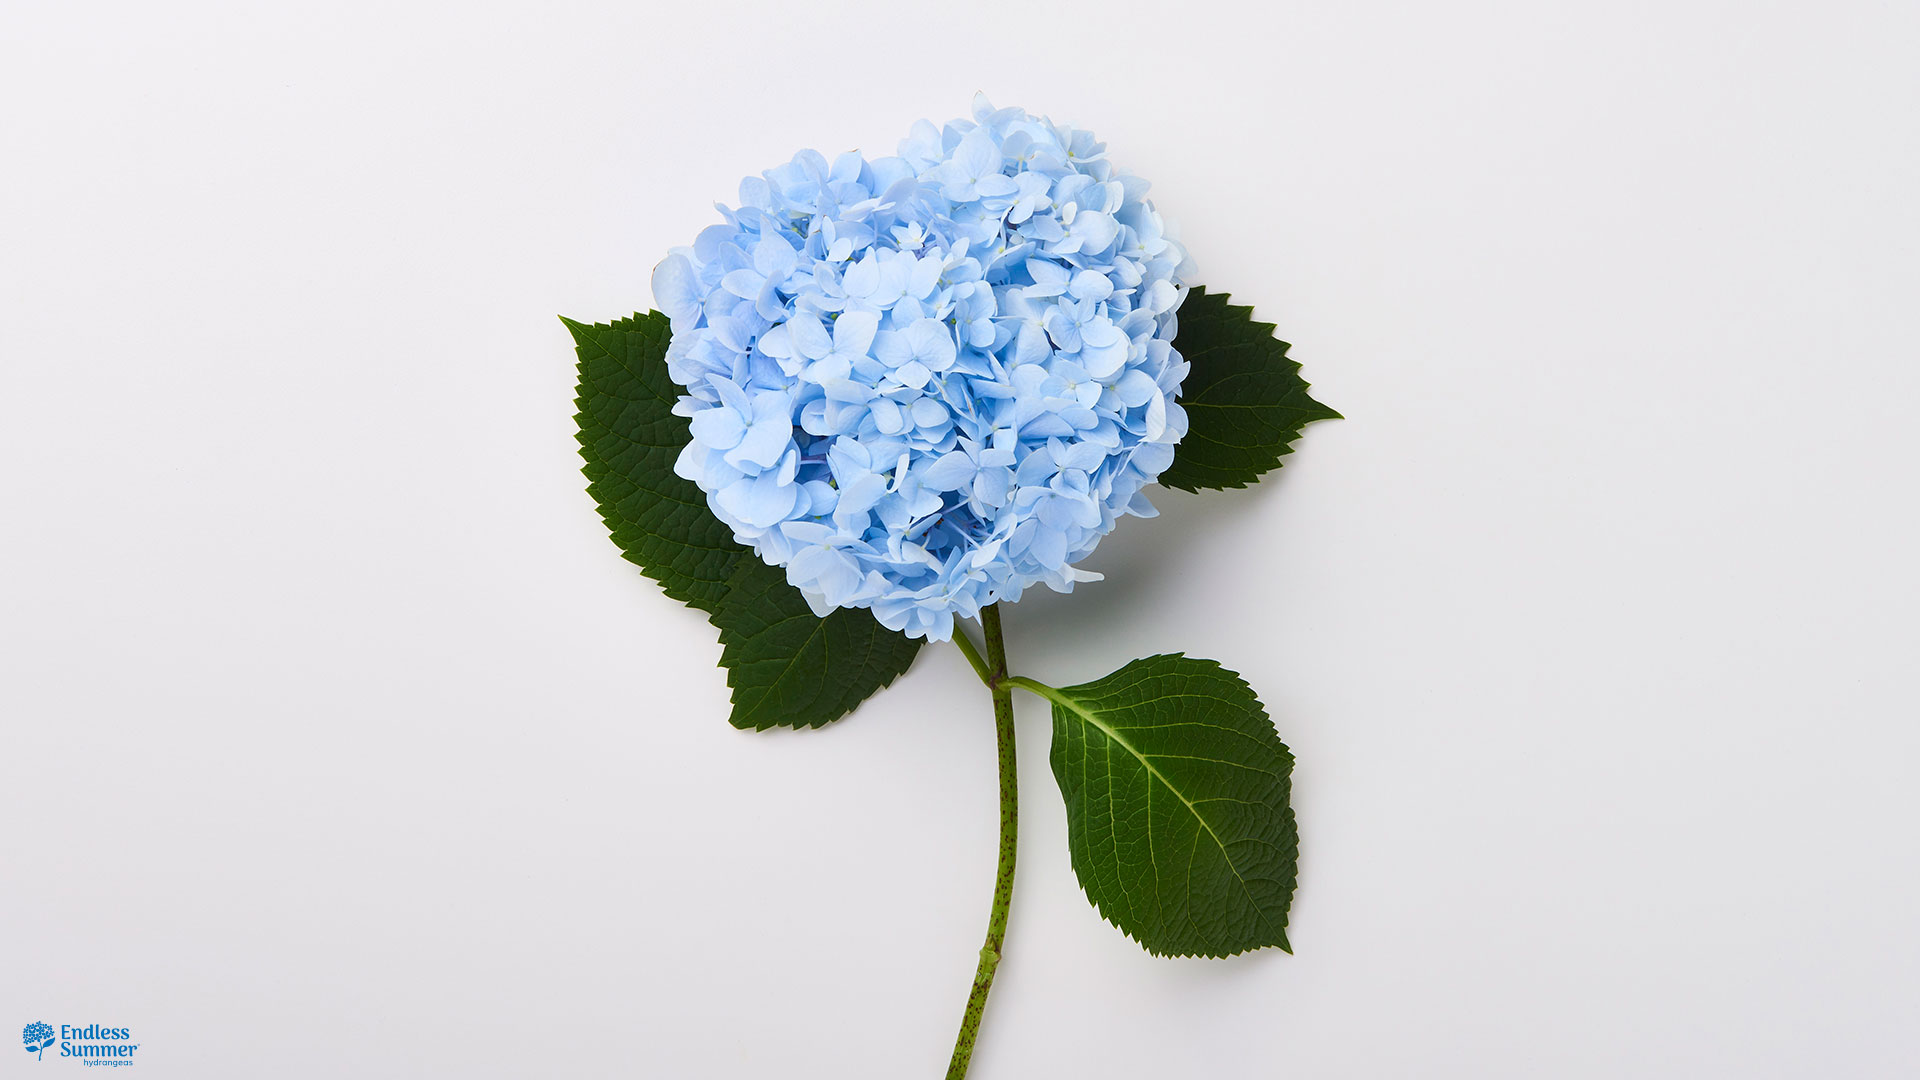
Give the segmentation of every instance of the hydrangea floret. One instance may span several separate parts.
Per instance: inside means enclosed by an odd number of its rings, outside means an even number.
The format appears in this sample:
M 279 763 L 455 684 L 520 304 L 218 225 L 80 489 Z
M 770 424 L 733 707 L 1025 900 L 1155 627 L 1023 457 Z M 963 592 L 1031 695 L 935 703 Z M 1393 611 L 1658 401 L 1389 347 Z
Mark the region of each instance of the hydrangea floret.
M 1170 465 L 1188 422 L 1177 398 L 1189 368 L 1173 345 L 1189 264 L 1137 178 L 1114 167 L 1093 135 L 1010 108 L 997 110 L 978 97 L 972 120 L 917 124 L 892 157 L 800 152 L 789 162 L 741 182 L 738 205 L 655 268 L 652 290 L 672 325 L 667 372 L 686 392 L 673 411 L 690 418 L 691 437 L 674 470 L 704 491 L 713 513 L 802 593 L 818 615 L 843 607 L 869 608 L 883 626 L 932 641 L 951 638 L 954 622 L 1040 582 L 1062 592 L 1099 576 L 1077 567 L 1123 516 L 1156 513 L 1141 489 Z

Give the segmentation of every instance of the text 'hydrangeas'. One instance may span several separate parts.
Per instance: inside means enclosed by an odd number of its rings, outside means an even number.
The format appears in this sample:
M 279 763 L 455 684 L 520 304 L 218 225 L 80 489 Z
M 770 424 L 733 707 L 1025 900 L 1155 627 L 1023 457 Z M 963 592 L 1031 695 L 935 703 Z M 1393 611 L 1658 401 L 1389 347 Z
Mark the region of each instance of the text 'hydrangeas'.
M 652 288 L 673 329 L 667 370 L 688 391 L 674 411 L 690 417 L 692 439 L 674 468 L 706 492 L 711 510 L 825 614 L 837 607 L 869 607 L 883 625 L 919 638 L 948 639 L 954 621 L 1042 582 L 1062 592 L 1098 576 L 1075 567 L 1124 514 L 1154 514 L 1141 489 L 1170 464 L 1187 420 L 1176 398 L 1189 368 L 1172 346 L 1185 281 L 1183 248 L 1166 236 L 1141 180 L 1115 170 L 1091 135 L 1010 109 L 995 110 L 980 98 L 972 122 L 918 123 L 895 156 L 868 160 L 855 151 L 831 161 L 811 150 L 741 185 L 741 205 L 655 268 Z

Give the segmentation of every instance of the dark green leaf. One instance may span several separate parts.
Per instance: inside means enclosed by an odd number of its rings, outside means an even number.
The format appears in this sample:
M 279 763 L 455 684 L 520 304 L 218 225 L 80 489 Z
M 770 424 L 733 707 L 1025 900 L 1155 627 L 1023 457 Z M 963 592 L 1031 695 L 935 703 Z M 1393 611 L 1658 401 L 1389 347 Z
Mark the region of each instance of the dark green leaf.
M 1098 681 L 1045 693 L 1053 702 L 1052 767 L 1066 802 L 1071 862 L 1084 889 L 1105 918 L 1156 955 L 1226 956 L 1269 945 L 1291 951 L 1284 930 L 1296 881 L 1297 829 L 1289 801 L 1292 758 L 1248 684 L 1215 662 L 1172 654 L 1137 660 Z
M 667 317 L 654 311 L 610 324 L 589 325 L 562 319 L 576 341 L 578 361 L 578 435 L 590 492 L 618 548 L 672 597 L 711 613 L 719 604 L 735 564 L 748 554 L 710 510 L 699 487 L 673 473 L 673 462 L 689 440 L 689 421 L 670 412 L 683 390 L 669 379 L 664 359 L 670 331 Z
M 575 339 L 579 360 L 578 435 L 590 492 L 618 548 L 672 597 L 704 610 L 721 632 L 722 658 L 733 693 L 732 723 L 738 727 L 821 726 L 845 714 L 907 669 L 923 642 L 884 628 L 865 610 L 837 610 L 823 620 L 813 615 L 801 594 L 786 582 L 784 574 L 733 540 L 731 530 L 713 515 L 699 487 L 673 473 L 673 462 L 689 439 L 688 420 L 670 412 L 683 390 L 669 378 L 664 358 L 670 335 L 667 317 L 651 312 L 609 324 L 588 325 L 562 319 Z
M 730 722 L 736 727 L 760 730 L 773 726 L 819 727 L 846 714 L 870 695 L 889 684 L 909 667 L 923 642 L 883 627 L 864 609 L 837 609 L 823 619 L 814 615 L 800 593 L 786 582 L 783 572 L 753 557 L 741 559 L 712 620 L 720 629 L 733 706 Z
M 1193 367 L 1181 387 L 1180 402 L 1189 417 L 1189 431 L 1177 446 L 1174 463 L 1157 478 L 1160 484 L 1189 491 L 1244 487 L 1279 465 L 1303 426 L 1315 420 L 1340 418 L 1338 413 L 1313 399 L 1299 373 L 1300 365 L 1285 356 L 1290 345 L 1274 337 L 1274 324 L 1253 321 L 1251 308 L 1229 304 L 1229 295 L 1195 287 L 1179 309 L 1175 347 Z

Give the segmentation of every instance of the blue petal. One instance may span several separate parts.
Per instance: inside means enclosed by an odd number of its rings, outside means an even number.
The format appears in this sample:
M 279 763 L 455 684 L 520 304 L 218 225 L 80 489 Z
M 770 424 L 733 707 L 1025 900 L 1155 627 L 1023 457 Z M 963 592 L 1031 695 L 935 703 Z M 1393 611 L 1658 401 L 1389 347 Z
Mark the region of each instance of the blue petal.
M 957 490 L 971 481 L 977 471 L 973 459 L 962 451 L 953 451 L 935 460 L 922 475 L 922 482 L 931 489 L 938 491 Z
M 701 443 L 718 450 L 730 450 L 739 444 L 747 429 L 746 422 L 734 409 L 724 407 L 706 409 L 695 415 L 690 422 L 692 436 Z
M 690 327 L 698 318 L 702 309 L 697 278 L 688 259 L 679 253 L 670 256 L 655 267 L 651 285 L 656 304 L 677 328 L 683 325 Z

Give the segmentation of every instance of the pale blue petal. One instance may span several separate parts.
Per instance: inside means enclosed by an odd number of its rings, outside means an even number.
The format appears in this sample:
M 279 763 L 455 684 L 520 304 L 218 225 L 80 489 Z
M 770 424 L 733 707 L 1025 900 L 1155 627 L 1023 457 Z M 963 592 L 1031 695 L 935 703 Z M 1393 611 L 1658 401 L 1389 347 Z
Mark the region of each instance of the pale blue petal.
M 692 436 L 700 442 L 715 449 L 730 450 L 739 444 L 747 429 L 746 421 L 733 408 L 719 407 L 705 410 L 695 415 L 690 422 Z
M 937 491 L 957 490 L 972 480 L 976 472 L 974 461 L 965 452 L 953 451 L 935 460 L 922 475 L 922 482 L 928 487 Z
M 878 325 L 878 317 L 870 311 L 850 311 L 843 314 L 835 321 L 833 329 L 833 347 L 836 352 L 848 352 L 856 354 L 866 354 L 874 340 Z
M 673 254 L 657 265 L 653 272 L 651 286 L 658 309 L 667 315 L 676 328 L 684 326 L 690 330 L 702 312 L 701 287 L 690 261 L 682 254 Z
M 767 473 L 760 476 L 744 478 L 720 490 L 715 496 L 721 510 L 736 520 L 759 532 L 778 524 L 794 510 L 800 493 L 796 487 L 779 483 L 775 474 Z

